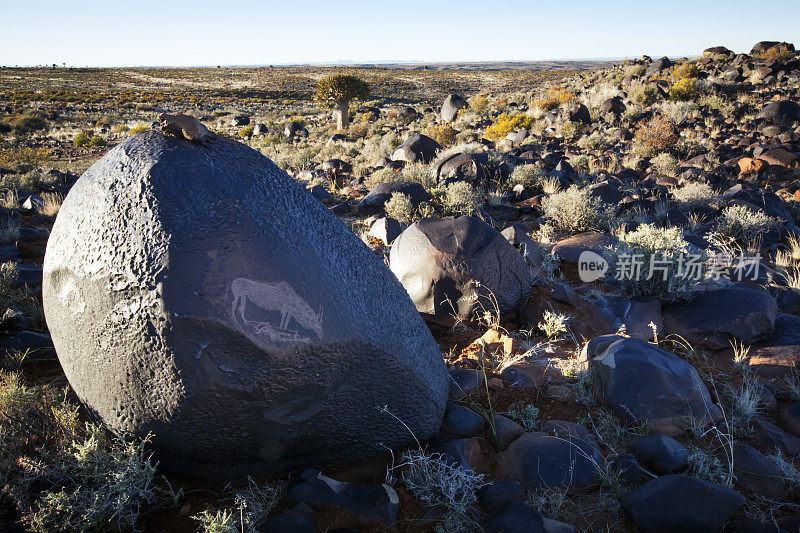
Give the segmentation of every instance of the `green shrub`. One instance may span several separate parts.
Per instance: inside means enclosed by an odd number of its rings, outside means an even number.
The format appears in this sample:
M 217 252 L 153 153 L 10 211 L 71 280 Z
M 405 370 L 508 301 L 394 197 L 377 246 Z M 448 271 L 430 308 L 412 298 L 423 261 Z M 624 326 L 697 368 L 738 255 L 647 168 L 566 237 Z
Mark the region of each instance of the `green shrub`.
M 285 491 L 285 484 L 281 482 L 275 482 L 267 484 L 256 484 L 252 479 L 248 478 L 248 488 L 236 492 L 232 509 L 223 509 L 213 512 L 206 510 L 191 517 L 199 523 L 201 533 L 256 533 L 260 531 L 259 527 L 266 519 L 269 513 L 282 497 Z
M 420 450 L 410 450 L 401 455 L 401 478 L 407 489 L 428 507 L 441 509 L 446 513 L 440 530 L 446 532 L 457 532 L 477 530 L 477 513 L 475 507 L 477 500 L 477 492 L 483 485 L 483 475 L 475 474 L 472 469 L 453 465 L 442 456 L 437 454 L 428 454 Z
M 678 174 L 679 167 L 677 158 L 667 153 L 662 153 L 651 159 L 650 163 L 657 173 L 665 176 L 676 177 Z
M 682 230 L 676 227 L 660 228 L 652 224 L 642 224 L 635 231 L 621 234 L 619 244 L 606 250 L 605 256 L 616 270 L 616 277 L 620 281 L 623 293 L 628 296 L 645 296 L 656 297 L 664 301 L 679 301 L 688 298 L 699 282 L 702 275 L 702 265 L 695 273 L 686 272 L 689 262 L 689 244 L 684 240 Z M 640 265 L 638 269 L 629 267 L 636 264 Z M 701 256 L 698 261 L 703 262 Z
M 385 204 L 384 206 L 386 215 L 399 221 L 407 223 L 411 221 L 413 217 L 414 211 L 413 205 L 409 196 L 403 193 L 395 192 Z
M 67 531 L 124 531 L 134 529 L 143 504 L 155 501 L 159 495 L 152 483 L 155 467 L 145 449 L 146 441 L 132 442 L 113 439 L 98 426 L 90 424 L 83 426 L 79 423 L 77 408 L 66 401 L 64 391 L 48 386 L 29 386 L 24 384 L 17 374 L 0 372 L 0 475 L 12 500 L 17 505 L 28 528 L 36 532 Z
M 544 176 L 544 171 L 539 167 L 530 164 L 516 165 L 510 177 L 512 183 L 521 185 L 529 189 L 539 186 Z
M 370 190 L 379 184 L 400 181 L 405 181 L 401 173 L 388 167 L 384 167 L 373 172 L 363 180 L 365 185 Z
M 654 104 L 657 100 L 658 96 L 658 92 L 655 86 L 651 84 L 637 84 L 630 87 L 629 92 L 629 96 L 633 102 L 644 107 L 648 107 Z
M 22 115 L 21 116 L 13 117 L 10 121 L 13 126 L 16 133 L 21 134 L 47 129 L 48 124 L 44 118 L 38 116 Z
M 73 140 L 73 144 L 78 147 L 86 147 L 101 146 L 105 145 L 105 140 L 101 137 L 92 135 L 86 132 L 81 132 L 75 136 Z
M 522 114 L 512 114 L 502 113 L 495 121 L 492 125 L 487 128 L 484 134 L 484 138 L 497 141 L 504 138 L 510 133 L 520 128 L 529 129 L 533 121 L 533 117 Z
M 556 228 L 575 233 L 593 229 L 606 229 L 613 214 L 612 209 L 597 198 L 591 198 L 583 191 L 573 184 L 567 190 L 553 194 L 543 200 L 543 208 L 545 216 L 549 219 Z
M 743 244 L 750 250 L 756 251 L 760 249 L 760 245 L 763 235 L 771 231 L 779 230 L 784 224 L 783 220 L 771 217 L 759 210 L 754 210 L 742 205 L 733 205 L 724 209 L 717 221 L 717 230 Z
M 672 195 L 677 202 L 681 210 L 692 212 L 699 212 L 703 211 L 708 212 L 712 211 L 716 208 L 716 204 L 720 198 L 708 184 L 702 183 L 688 183 L 682 187 L 672 190 Z
M 253 135 L 254 127 L 253 125 L 243 126 L 239 131 L 237 135 L 241 138 L 249 138 Z
M 698 91 L 695 78 L 681 78 L 674 82 L 669 91 L 669 97 L 671 100 L 686 101 L 694 100 L 698 94 Z
M 449 184 L 446 188 L 443 204 L 445 211 L 451 214 L 460 214 L 470 216 L 476 213 L 483 202 L 483 194 L 477 189 L 466 182 L 461 181 Z
M 528 404 L 508 410 L 508 417 L 520 424 L 525 430 L 530 431 L 534 430 L 536 426 L 540 412 L 538 408 L 531 404 Z

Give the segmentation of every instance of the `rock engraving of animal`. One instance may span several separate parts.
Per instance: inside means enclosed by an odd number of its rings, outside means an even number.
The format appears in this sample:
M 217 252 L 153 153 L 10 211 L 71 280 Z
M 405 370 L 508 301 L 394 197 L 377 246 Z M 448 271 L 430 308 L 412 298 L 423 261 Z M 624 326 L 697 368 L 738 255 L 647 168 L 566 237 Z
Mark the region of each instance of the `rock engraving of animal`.
M 260 337 L 267 336 L 272 343 L 301 342 L 309 342 L 311 338 L 300 335 L 298 331 L 289 329 L 292 318 L 300 326 L 306 330 L 313 331 L 318 339 L 323 336 L 321 319 L 323 314 L 315 312 L 302 297 L 298 295 L 288 283 L 284 282 L 270 283 L 260 282 L 244 278 L 235 278 L 231 284 L 231 290 L 233 294 L 233 299 L 231 315 L 235 324 L 240 318 L 244 325 L 252 328 Z M 246 316 L 246 305 L 248 300 L 258 307 L 266 311 L 279 311 L 281 315 L 280 323 L 276 326 L 267 322 L 251 321 Z

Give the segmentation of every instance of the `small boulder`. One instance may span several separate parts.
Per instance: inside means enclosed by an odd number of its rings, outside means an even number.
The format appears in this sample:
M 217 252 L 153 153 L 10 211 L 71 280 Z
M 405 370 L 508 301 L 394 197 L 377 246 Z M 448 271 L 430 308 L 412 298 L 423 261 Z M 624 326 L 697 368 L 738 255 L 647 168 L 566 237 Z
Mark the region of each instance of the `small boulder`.
M 468 102 L 464 98 L 457 94 L 449 94 L 444 101 L 441 110 L 441 119 L 445 122 L 453 122 L 456 118 L 459 110 L 469 106 Z
M 790 124 L 795 121 L 800 119 L 800 104 L 790 100 L 781 100 L 770 103 L 762 109 L 758 116 L 774 123 L 785 124 Z
M 442 147 L 433 139 L 427 136 L 420 134 L 414 134 L 407 138 L 392 154 L 391 159 L 397 161 L 405 161 L 411 163 L 417 162 L 428 163 L 434 160 L 436 154 Z
M 498 454 L 495 460 L 495 477 L 514 479 L 524 484 L 529 491 L 546 489 L 563 490 L 570 492 L 581 492 L 595 485 L 598 480 L 598 467 L 603 463 L 603 458 L 593 446 L 579 439 L 568 440 L 539 433 L 526 433 L 510 444 L 505 450 Z
M 742 285 L 735 285 L 712 291 L 699 292 L 689 301 L 664 305 L 663 312 L 664 325 L 667 333 L 680 335 L 695 347 L 704 346 L 713 350 L 729 348 L 732 340 L 736 339 L 748 344 L 767 339 L 773 334 L 777 312 L 777 305 L 774 298 L 764 291 Z
M 673 474 L 657 478 L 638 487 L 623 502 L 623 508 L 634 521 L 639 531 L 643 533 L 664 533 L 678 531 L 686 533 L 706 533 L 719 531 L 731 517 L 746 501 L 744 496 L 730 488 L 683 474 Z
M 773 461 L 751 446 L 736 441 L 733 446 L 733 464 L 734 484 L 736 489 L 777 500 L 783 497 L 786 487 L 785 474 Z
M 696 421 L 717 421 L 720 417 L 719 408 L 713 403 L 706 387 L 696 370 L 684 360 L 641 339 L 607 336 L 593 339 L 586 347 L 584 351 L 588 366 L 592 372 L 594 393 L 599 402 L 607 406 L 619 417 L 630 422 L 646 421 L 655 432 L 676 436 L 680 435 Z
M 428 320 L 444 324 L 453 324 L 453 314 L 461 319 L 473 319 L 486 310 L 493 310 L 496 305 L 501 313 L 514 313 L 530 294 L 531 282 L 528 267 L 521 255 L 501 234 L 476 217 L 459 216 L 417 221 L 404 231 L 395 242 L 390 253 L 390 268 L 407 290 L 420 313 Z
M 636 459 L 638 463 L 652 470 L 658 474 L 668 474 L 675 473 L 683 469 L 688 465 L 689 453 L 687 448 L 669 436 L 661 434 L 651 434 L 633 439 L 626 448 Z

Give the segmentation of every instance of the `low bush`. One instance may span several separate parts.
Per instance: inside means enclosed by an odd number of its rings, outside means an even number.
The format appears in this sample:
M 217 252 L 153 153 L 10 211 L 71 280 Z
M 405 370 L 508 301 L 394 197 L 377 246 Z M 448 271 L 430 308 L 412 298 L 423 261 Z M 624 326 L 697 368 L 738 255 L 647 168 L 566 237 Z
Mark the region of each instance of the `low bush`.
M 658 98 L 658 91 L 654 85 L 647 83 L 639 83 L 631 86 L 629 90 L 629 96 L 634 103 L 644 107 L 648 107 L 654 104 Z
M 533 121 L 533 117 L 523 114 L 512 114 L 502 113 L 495 121 L 492 125 L 487 128 L 484 134 L 485 138 L 496 141 L 504 138 L 510 133 L 520 128 L 529 129 Z
M 446 211 L 451 214 L 458 214 L 470 216 L 476 214 L 483 201 L 483 194 L 477 189 L 467 182 L 459 181 L 448 185 L 445 190 L 445 194 L 443 200 L 443 206 Z
M 606 229 L 613 214 L 613 210 L 597 198 L 591 198 L 583 191 L 574 185 L 564 191 L 553 194 L 543 200 L 543 208 L 545 216 L 549 219 L 556 228 L 574 233 L 580 232 L 592 229 Z
M 758 251 L 764 234 L 780 229 L 785 224 L 782 220 L 771 217 L 759 210 L 754 210 L 742 205 L 733 205 L 724 209 L 717 221 L 717 230 L 744 245 L 749 250 Z
M 515 184 L 520 184 L 526 188 L 533 188 L 539 186 L 544 176 L 544 172 L 542 168 L 529 164 L 523 164 L 515 167 L 510 177 L 511 182 Z
M 77 408 L 65 400 L 64 391 L 50 386 L 28 386 L 14 373 L 0 372 L 0 476 L 12 501 L 17 505 L 27 527 L 34 532 L 68 531 L 134 531 L 142 506 L 164 496 L 153 485 L 155 466 L 146 450 L 146 441 L 129 442 L 112 438 L 97 425 L 80 423 Z
M 634 139 L 637 146 L 641 151 L 644 156 L 646 154 L 652 156 L 670 149 L 680 138 L 674 124 L 670 121 L 663 117 L 655 117 L 650 120 L 641 124 L 636 131 Z
M 409 196 L 403 193 L 395 192 L 385 204 L 384 206 L 386 215 L 399 221 L 407 223 L 411 221 L 413 217 L 414 211 L 413 205 Z
M 101 146 L 105 145 L 105 140 L 101 137 L 92 134 L 87 132 L 81 132 L 74 137 L 73 142 L 74 146 L 81 147 L 88 147 Z
M 709 212 L 716 209 L 716 205 L 720 199 L 719 195 L 707 184 L 703 183 L 689 183 L 679 188 L 672 190 L 672 195 L 677 202 L 680 209 L 691 212 Z
M 697 286 L 703 275 L 702 264 L 703 257 L 698 257 L 698 270 L 690 270 L 689 244 L 684 240 L 682 230 L 676 227 L 660 228 L 652 224 L 642 224 L 634 231 L 620 235 L 620 243 L 605 252 L 608 261 L 616 271 L 615 276 L 620 283 L 621 291 L 627 296 L 641 296 L 656 297 L 664 301 L 680 301 L 688 298 Z
M 430 126 L 423 131 L 423 133 L 437 142 L 444 148 L 451 146 L 456 142 L 456 132 L 450 124 L 444 123 L 438 123 Z
M 49 158 L 51 151 L 44 148 L 34 148 L 26 146 L 14 145 L 0 145 L 0 167 L 12 168 L 18 171 L 38 166 Z
M 484 484 L 482 475 L 474 473 L 472 469 L 454 465 L 439 454 L 428 454 L 421 450 L 411 450 L 401 455 L 401 463 L 398 467 L 401 472 L 401 479 L 408 490 L 428 507 L 441 509 L 446 513 L 440 530 L 446 532 L 457 532 L 478 530 L 476 505 L 477 499 L 477 492 Z

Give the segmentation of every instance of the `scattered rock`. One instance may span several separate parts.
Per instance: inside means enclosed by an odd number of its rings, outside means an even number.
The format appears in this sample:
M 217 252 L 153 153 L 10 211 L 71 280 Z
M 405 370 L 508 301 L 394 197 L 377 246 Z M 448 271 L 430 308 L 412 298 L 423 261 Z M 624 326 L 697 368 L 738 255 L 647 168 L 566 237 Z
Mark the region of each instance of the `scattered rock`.
M 494 473 L 496 478 L 505 478 L 514 479 L 524 484 L 529 491 L 546 489 L 563 490 L 570 492 L 583 491 L 597 484 L 597 467 L 603 463 L 603 458 L 593 446 L 579 439 L 568 440 L 538 433 L 526 433 L 514 441 L 496 457 Z
M 676 473 L 688 466 L 689 452 L 687 448 L 669 436 L 661 434 L 651 434 L 633 439 L 628 445 L 627 449 L 636 459 L 638 463 L 658 474 L 669 474 Z
M 721 416 L 717 406 L 713 404 L 705 385 L 695 369 L 683 359 L 640 339 L 607 336 L 594 339 L 585 348 L 588 367 L 592 373 L 595 397 L 622 419 L 631 422 L 647 422 L 654 432 L 675 436 L 683 434 L 686 429 L 692 426 L 692 421 L 717 421 Z
M 498 232 L 476 217 L 459 216 L 436 219 L 423 219 L 414 223 L 397 238 L 390 252 L 390 267 L 407 291 L 418 310 L 426 319 L 436 323 L 451 325 L 455 316 L 461 319 L 472 319 L 497 305 L 501 313 L 515 312 L 528 298 L 531 286 L 529 270 L 522 256 Z
M 698 292 L 691 301 L 665 305 L 663 309 L 664 326 L 668 333 L 679 335 L 695 347 L 702 346 L 715 350 L 729 348 L 733 339 L 749 344 L 769 338 L 773 333 L 777 311 L 777 305 L 773 297 L 764 291 L 741 285 L 735 285 L 714 291 Z
M 642 485 L 633 491 L 623 502 L 623 507 L 633 520 L 641 533 L 663 533 L 675 531 L 690 533 L 706 533 L 720 530 L 738 508 L 742 506 L 746 500 L 740 493 L 721 485 L 683 474 L 673 474 L 660 477 Z
M 734 485 L 736 489 L 765 497 L 771 499 L 779 499 L 783 497 L 786 487 L 785 474 L 776 464 L 753 447 L 743 443 L 737 442 L 733 446 L 733 463 Z

